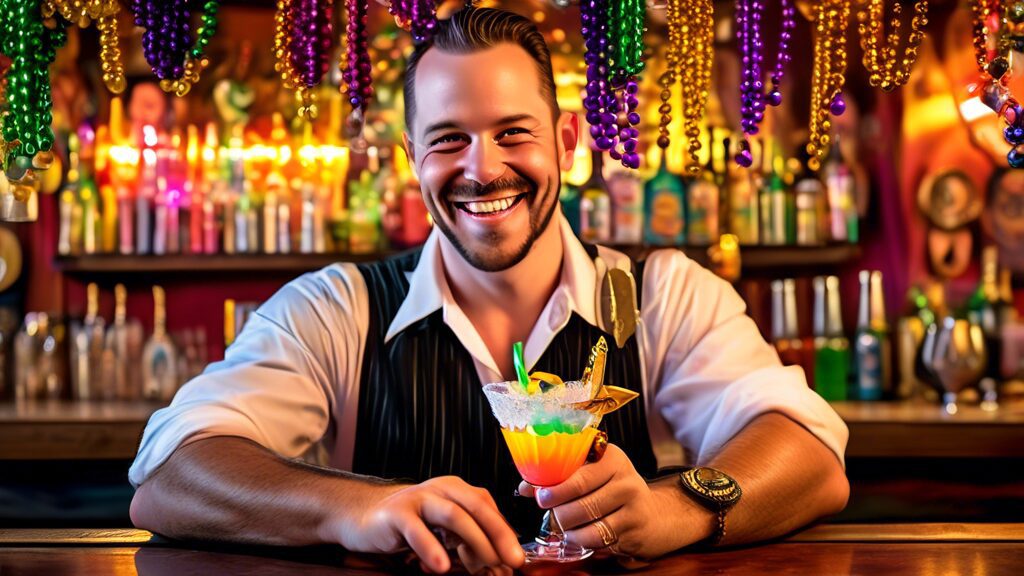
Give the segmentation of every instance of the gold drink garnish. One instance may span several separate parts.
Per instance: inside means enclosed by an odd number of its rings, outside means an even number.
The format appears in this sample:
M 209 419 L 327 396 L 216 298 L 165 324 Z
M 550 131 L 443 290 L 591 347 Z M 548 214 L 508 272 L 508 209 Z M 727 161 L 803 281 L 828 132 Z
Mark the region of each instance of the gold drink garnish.
M 603 382 L 608 349 L 607 343 L 602 335 L 593 347 L 588 361 L 588 365 L 584 371 L 581 380 L 584 384 L 590 382 L 592 385 L 593 394 L 596 395 L 602 386 Z
M 596 415 L 603 415 L 613 412 L 639 396 L 638 392 L 615 386 L 607 386 L 603 384 L 607 357 L 608 347 L 604 337 L 600 337 L 592 349 L 588 365 L 581 379 L 584 383 L 589 381 L 592 386 L 592 399 L 574 405 L 575 409 L 586 410 Z

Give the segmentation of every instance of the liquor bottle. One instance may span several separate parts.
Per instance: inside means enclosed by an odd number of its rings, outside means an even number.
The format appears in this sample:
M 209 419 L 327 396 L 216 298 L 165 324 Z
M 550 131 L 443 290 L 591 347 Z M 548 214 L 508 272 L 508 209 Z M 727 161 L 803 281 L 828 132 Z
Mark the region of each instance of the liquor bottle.
M 994 379 L 999 379 L 1001 370 L 1002 326 L 1001 321 L 1005 308 L 1000 297 L 1000 288 L 998 282 L 998 246 L 985 246 L 982 252 L 982 268 L 981 279 L 977 288 L 968 301 L 968 319 L 982 328 L 987 352 L 987 358 L 985 375 Z
M 201 183 L 198 188 L 201 201 L 198 205 L 194 202 L 193 209 L 200 209 L 201 213 L 192 217 L 201 220 L 200 229 L 197 236 L 193 236 L 193 249 L 194 253 L 215 254 L 220 251 L 220 228 L 217 218 L 217 200 L 225 194 L 219 190 L 217 184 L 224 184 L 220 179 L 219 139 L 215 123 L 210 122 L 206 125 L 204 141 L 202 148 L 202 162 Z
M 143 129 L 143 146 L 141 155 L 142 159 L 134 205 L 135 223 L 134 233 L 135 241 L 135 254 L 144 255 L 150 254 L 152 246 L 153 228 L 151 211 L 158 192 L 157 173 L 158 150 L 160 146 L 158 134 L 154 126 L 146 125 Z
M 880 400 L 891 391 L 891 355 L 888 339 L 888 325 L 886 320 L 882 287 L 882 275 L 880 271 L 870 271 L 864 270 L 859 273 L 860 289 L 860 297 L 858 315 L 858 323 L 855 341 L 856 375 L 856 397 L 861 400 Z
M 787 188 L 784 177 L 784 161 L 776 146 L 775 151 L 770 160 L 771 169 L 767 179 L 770 221 L 769 243 L 773 245 L 785 245 L 789 243 L 789 228 L 788 223 L 789 217 L 792 212 L 789 205 L 792 194 Z
M 644 185 L 645 230 L 644 239 L 649 244 L 663 246 L 681 246 L 685 241 L 685 187 L 682 179 L 668 170 L 667 163 L 667 153 L 665 149 L 660 149 L 657 173 Z
M 1012 285 L 1012 271 L 1008 268 L 1003 268 L 999 270 L 999 303 L 998 307 L 999 311 L 998 317 L 1000 326 L 1005 326 L 1011 324 L 1016 323 L 1018 315 L 1015 304 Z
M 805 158 L 801 163 L 801 170 L 794 183 L 795 207 L 795 244 L 803 246 L 812 246 L 824 244 L 827 239 L 823 228 L 825 211 L 825 188 L 818 175 L 809 169 Z
M 714 162 L 715 154 L 714 130 L 711 130 L 708 160 L 706 166 L 701 175 L 690 181 L 686 195 L 686 218 L 687 244 L 695 246 L 707 246 L 717 241 L 719 234 L 719 198 L 720 190 Z
M 78 244 L 77 239 L 73 239 L 75 232 L 74 217 L 73 213 L 76 208 L 78 200 L 80 184 L 80 173 L 79 140 L 77 135 L 73 133 L 68 136 L 68 150 L 69 158 L 68 169 L 64 185 L 59 196 L 59 225 L 57 251 L 59 255 L 70 255 L 78 252 L 73 250 L 73 245 Z
M 612 241 L 612 207 L 607 185 L 603 176 L 603 152 L 592 147 L 592 170 L 590 178 L 581 187 L 581 241 L 592 243 L 606 243 Z
M 41 342 L 41 346 L 37 353 L 37 366 L 39 382 L 41 388 L 39 392 L 43 398 L 50 400 L 61 399 L 64 395 L 64 376 L 65 372 L 64 360 L 65 356 L 64 343 L 64 327 L 55 318 L 51 318 L 45 313 L 39 313 L 37 342 Z
M 38 366 L 38 355 L 41 347 L 39 314 L 32 312 L 25 314 L 25 319 L 21 329 L 15 336 L 13 349 L 14 363 L 14 398 L 19 401 L 36 399 L 39 395 L 41 388 Z
M 563 178 L 560 189 L 559 198 L 562 212 L 574 233 L 579 237 L 581 233 L 581 205 L 580 189 Z
M 95 254 L 101 251 L 101 236 L 103 232 L 103 227 L 100 207 L 101 199 L 97 183 L 97 175 L 94 169 L 92 159 L 96 157 L 95 133 L 86 125 L 79 129 L 79 134 L 77 138 L 79 145 L 78 184 L 78 202 L 81 207 L 82 221 L 82 232 L 81 251 L 85 254 Z
M 105 321 L 98 313 L 99 300 L 98 287 L 94 282 L 87 285 L 87 311 L 82 323 L 72 330 L 71 353 L 72 363 L 70 372 L 73 398 L 80 400 L 90 400 L 96 397 L 102 376 L 101 367 L 104 342 Z
M 166 330 L 166 307 L 164 290 L 159 286 L 153 286 L 154 310 L 154 330 L 144 347 L 142 357 L 143 391 L 143 397 L 148 400 L 170 401 L 177 389 L 177 351 Z
M 837 134 L 833 140 L 831 151 L 822 169 L 823 178 L 827 194 L 829 217 L 830 240 L 838 242 L 856 242 L 858 234 L 857 230 L 858 224 L 855 202 L 855 183 L 852 172 L 843 159 L 840 144 L 840 138 Z
M 613 222 L 614 242 L 618 244 L 629 245 L 637 245 L 642 244 L 644 219 L 643 208 L 643 185 L 635 170 L 615 169 L 607 180 L 608 190 L 612 202 L 614 218 Z
M 784 365 L 804 366 L 805 361 L 804 343 L 799 336 L 795 294 L 795 281 L 790 279 L 772 281 L 771 285 L 772 299 L 772 340 L 781 360 Z
M 127 291 L 123 284 L 116 284 L 115 289 L 115 304 L 114 321 L 107 329 L 103 354 L 103 399 L 137 400 L 141 391 L 140 380 L 135 378 L 138 372 L 138 350 L 141 346 L 141 324 L 135 319 L 127 319 Z
M 836 276 L 819 277 L 813 279 L 814 297 L 814 320 L 813 324 L 814 344 L 814 385 L 817 392 L 827 401 L 844 401 L 847 397 L 847 389 L 849 378 L 850 346 L 843 330 L 840 301 L 839 281 Z

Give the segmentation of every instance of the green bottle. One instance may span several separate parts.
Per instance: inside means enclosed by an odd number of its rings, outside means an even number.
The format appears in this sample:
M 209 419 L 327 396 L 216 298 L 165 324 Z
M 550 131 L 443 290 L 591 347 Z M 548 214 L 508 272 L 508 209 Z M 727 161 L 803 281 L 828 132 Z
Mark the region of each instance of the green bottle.
M 850 363 L 850 344 L 844 333 L 842 324 L 838 278 L 835 276 L 819 277 L 813 279 L 814 297 L 814 315 L 813 330 L 815 355 L 814 370 L 814 389 L 826 400 L 832 402 L 846 400 Z
M 685 242 L 685 217 L 684 213 L 685 187 L 682 180 L 667 169 L 666 151 L 662 148 L 658 172 L 644 185 L 644 205 L 645 215 L 644 240 L 649 244 L 663 246 L 679 246 Z

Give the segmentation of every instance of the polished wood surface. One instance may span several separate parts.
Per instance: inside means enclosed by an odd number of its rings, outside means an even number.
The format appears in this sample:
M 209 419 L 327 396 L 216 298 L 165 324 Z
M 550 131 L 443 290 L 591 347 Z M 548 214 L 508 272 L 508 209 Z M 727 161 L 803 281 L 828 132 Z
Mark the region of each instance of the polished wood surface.
M 1024 524 L 906 524 L 898 525 L 821 525 L 776 542 L 733 550 L 679 553 L 645 565 L 629 565 L 631 574 L 819 575 L 869 574 L 873 576 L 970 574 L 979 576 L 1019 574 L 1024 562 Z M 280 549 L 198 546 L 172 543 L 138 530 L 0 530 L 0 574 L 37 575 L 125 575 L 161 576 L 199 574 L 245 574 L 263 576 L 300 573 L 304 576 L 347 574 L 378 574 L 413 571 L 403 558 L 346 554 L 336 548 Z M 568 566 L 528 566 L 523 572 L 530 575 L 565 574 L 609 574 L 626 572 L 624 565 L 606 557 Z
M 54 265 L 64 273 L 71 275 L 116 274 L 146 274 L 163 273 L 211 275 L 242 272 L 279 273 L 297 274 L 321 268 L 336 262 L 362 262 L 378 260 L 397 253 L 389 251 L 369 254 L 335 253 L 319 254 L 197 255 L 172 255 L 150 256 L 107 254 L 55 258 Z M 860 257 L 860 246 L 847 244 L 823 246 L 760 246 L 742 247 L 741 254 L 743 268 L 749 272 L 768 272 L 777 273 L 789 270 L 839 266 Z M 660 247 L 641 245 L 610 245 L 636 259 Z M 689 257 L 705 266 L 709 260 L 706 247 L 687 246 L 681 248 Z
M 984 411 L 976 405 L 962 404 L 955 415 L 946 414 L 941 405 L 915 402 L 836 402 L 831 404 L 849 427 L 850 437 L 846 453 L 847 458 L 870 457 L 945 457 L 968 458 L 1024 458 L 1024 412 L 1024 404 L 1002 405 L 995 411 Z
M 95 402 L 37 401 L 28 402 L 0 403 L 0 460 L 93 459 L 130 459 L 134 458 L 142 431 L 150 415 L 162 405 L 149 402 Z

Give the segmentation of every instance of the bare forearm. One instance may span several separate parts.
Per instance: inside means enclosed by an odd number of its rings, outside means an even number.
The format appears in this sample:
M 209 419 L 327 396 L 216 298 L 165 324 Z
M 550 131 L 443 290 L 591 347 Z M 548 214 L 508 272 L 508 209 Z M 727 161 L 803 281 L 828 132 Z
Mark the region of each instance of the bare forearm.
M 346 533 L 369 502 L 374 502 L 401 486 L 288 461 L 250 441 L 231 437 L 216 437 L 195 442 L 178 449 L 137 491 L 131 505 L 131 517 L 136 526 L 176 538 L 214 540 L 273 545 L 302 545 L 324 543 L 340 543 L 335 535 Z
M 833 452 L 807 430 L 792 420 L 778 413 L 769 413 L 759 417 L 746 426 L 709 465 L 732 475 L 743 490 L 742 499 L 727 515 L 727 534 L 722 544 L 730 545 L 763 540 L 787 534 L 824 516 L 837 513 L 845 507 L 849 494 L 849 486 L 844 470 Z

